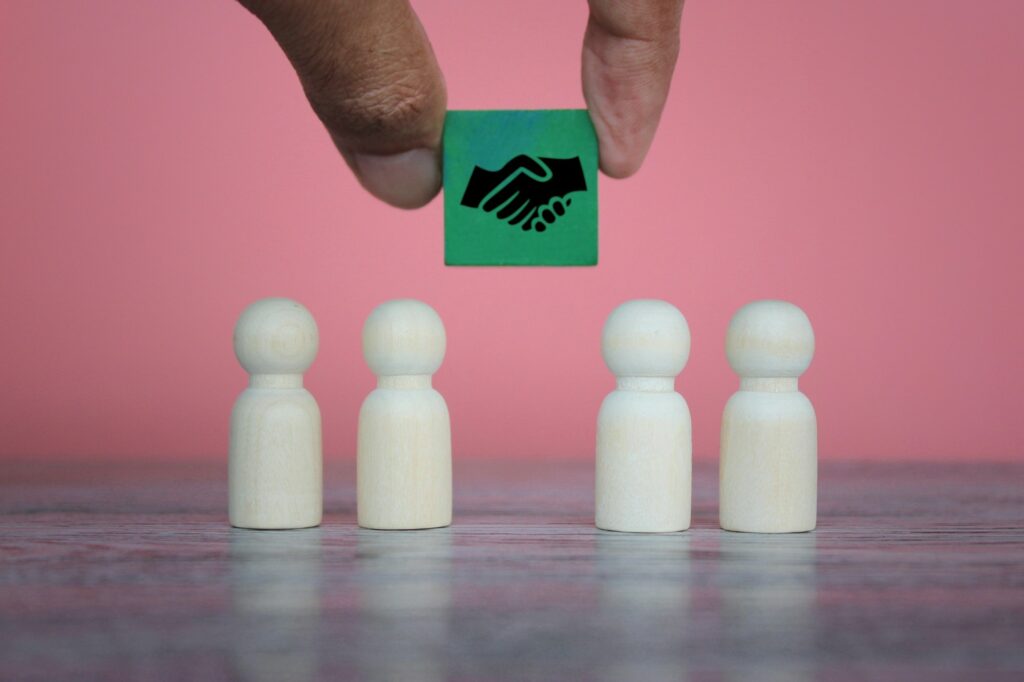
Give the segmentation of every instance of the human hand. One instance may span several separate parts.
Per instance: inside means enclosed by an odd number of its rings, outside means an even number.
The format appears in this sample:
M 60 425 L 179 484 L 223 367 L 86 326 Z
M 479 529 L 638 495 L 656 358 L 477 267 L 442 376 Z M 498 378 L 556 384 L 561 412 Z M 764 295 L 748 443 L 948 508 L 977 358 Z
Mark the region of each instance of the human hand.
M 407 0 L 238 0 L 266 25 L 296 70 L 311 105 L 361 184 L 373 195 L 399 208 L 415 208 L 426 204 L 438 193 L 441 183 L 440 146 L 447 103 L 444 81 L 425 32 Z M 613 178 L 627 177 L 638 171 L 653 139 L 667 95 L 679 48 L 679 23 L 683 0 L 589 0 L 590 14 L 584 38 L 582 61 L 583 92 L 598 139 L 601 171 Z M 526 220 L 526 225 L 539 230 L 549 222 L 519 212 L 502 216 L 499 203 L 486 210 L 499 209 L 498 217 Z M 550 206 L 535 204 L 533 213 L 545 210 L 554 217 L 559 207 L 552 199 Z M 519 183 L 529 184 L 528 162 L 516 176 Z M 537 166 L 530 171 L 539 177 L 545 173 Z

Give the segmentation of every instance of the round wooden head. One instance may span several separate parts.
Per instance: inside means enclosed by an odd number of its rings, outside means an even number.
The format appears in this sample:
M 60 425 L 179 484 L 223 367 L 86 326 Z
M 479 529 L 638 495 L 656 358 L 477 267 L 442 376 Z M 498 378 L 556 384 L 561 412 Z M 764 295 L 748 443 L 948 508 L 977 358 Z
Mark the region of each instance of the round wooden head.
M 374 309 L 367 319 L 362 332 L 363 354 L 368 365 L 376 376 L 427 375 L 435 373 L 443 363 L 446 347 L 446 336 L 443 323 L 434 309 L 425 303 L 412 299 L 399 299 L 385 302 Z
M 239 363 L 251 374 L 301 374 L 307 370 L 317 356 L 319 340 L 317 324 L 311 314 L 301 303 L 285 298 L 267 298 L 252 303 L 241 314 L 234 331 L 234 350 Z
M 679 374 L 685 366 L 689 356 L 691 339 L 687 322 L 679 310 L 665 301 L 651 299 L 630 300 L 617 307 L 608 317 L 602 332 L 602 354 L 607 366 L 618 377 L 673 377 Z
M 814 332 L 807 315 L 797 306 L 789 302 L 777 300 L 762 300 L 750 303 L 739 309 L 730 322 L 726 339 L 726 353 L 730 366 L 740 377 L 763 378 L 799 377 L 806 371 L 813 357 L 815 346 Z

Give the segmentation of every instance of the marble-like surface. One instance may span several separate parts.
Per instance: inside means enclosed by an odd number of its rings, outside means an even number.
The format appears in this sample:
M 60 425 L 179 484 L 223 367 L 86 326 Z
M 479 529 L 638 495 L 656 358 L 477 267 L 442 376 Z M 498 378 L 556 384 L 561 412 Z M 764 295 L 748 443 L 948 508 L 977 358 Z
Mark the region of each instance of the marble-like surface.
M 1024 680 L 1024 467 L 1007 465 L 824 465 L 820 489 L 819 530 L 805 535 L 763 536 L 727 533 L 716 529 L 716 471 L 699 466 L 695 475 L 694 529 L 680 534 L 647 536 L 601 532 L 592 527 L 591 463 L 473 462 L 456 465 L 456 524 L 448 529 L 406 532 L 358 530 L 355 526 L 353 472 L 349 464 L 329 463 L 325 525 L 315 530 L 243 532 L 226 526 L 225 467 L 218 464 L 0 464 L 0 679 L 285 680 L 883 680 Z

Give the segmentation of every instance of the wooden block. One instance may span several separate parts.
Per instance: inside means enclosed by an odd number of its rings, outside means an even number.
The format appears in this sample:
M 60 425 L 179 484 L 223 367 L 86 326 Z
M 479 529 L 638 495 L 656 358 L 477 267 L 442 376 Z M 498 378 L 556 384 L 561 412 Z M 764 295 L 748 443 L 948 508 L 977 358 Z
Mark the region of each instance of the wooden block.
M 449 111 L 444 130 L 445 256 L 446 265 L 596 265 L 598 252 L 597 209 L 597 179 L 598 157 L 596 136 L 587 110 Z

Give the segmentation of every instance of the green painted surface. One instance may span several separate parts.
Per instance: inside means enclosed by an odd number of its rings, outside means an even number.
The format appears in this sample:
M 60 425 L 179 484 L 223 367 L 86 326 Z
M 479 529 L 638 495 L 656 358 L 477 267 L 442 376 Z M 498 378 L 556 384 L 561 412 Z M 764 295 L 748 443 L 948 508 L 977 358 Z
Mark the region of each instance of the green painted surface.
M 447 113 L 444 138 L 445 263 L 449 265 L 596 265 L 598 252 L 597 183 L 598 154 L 596 137 L 587 110 L 499 110 L 491 111 L 451 111 Z

